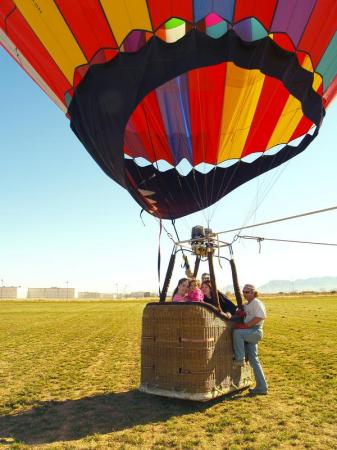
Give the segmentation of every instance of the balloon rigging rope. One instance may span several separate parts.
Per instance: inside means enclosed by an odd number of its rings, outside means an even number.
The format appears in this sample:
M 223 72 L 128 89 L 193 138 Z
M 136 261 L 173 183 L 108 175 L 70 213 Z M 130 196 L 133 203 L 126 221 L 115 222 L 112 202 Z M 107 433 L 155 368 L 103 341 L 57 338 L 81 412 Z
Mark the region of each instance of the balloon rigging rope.
M 300 214 L 272 220 L 256 224 L 251 224 L 246 226 L 233 229 L 226 230 L 216 233 L 218 235 L 236 231 L 240 231 L 244 229 L 256 227 L 280 222 L 294 219 L 308 216 L 326 212 L 337 210 L 337 206 L 333 206 L 328 208 L 312 211 Z
M 259 177 L 257 179 L 258 184 L 257 185 L 257 189 L 255 197 L 255 206 L 252 206 L 245 219 L 242 224 L 241 231 L 243 228 L 254 215 L 254 222 L 255 222 L 257 210 L 258 210 L 277 182 L 288 166 L 291 160 L 289 160 L 285 163 L 284 163 L 272 171 L 272 173 L 266 173 L 262 183 Z M 267 175 L 271 175 L 270 177 Z
M 289 243 L 310 244 L 317 245 L 332 246 L 337 246 L 337 243 L 328 243 L 324 242 L 308 241 L 292 240 L 273 238 L 269 238 L 263 237 L 253 236 L 239 235 L 241 236 L 236 236 L 240 239 L 256 240 L 260 243 L 263 241 L 269 241 L 282 242 Z

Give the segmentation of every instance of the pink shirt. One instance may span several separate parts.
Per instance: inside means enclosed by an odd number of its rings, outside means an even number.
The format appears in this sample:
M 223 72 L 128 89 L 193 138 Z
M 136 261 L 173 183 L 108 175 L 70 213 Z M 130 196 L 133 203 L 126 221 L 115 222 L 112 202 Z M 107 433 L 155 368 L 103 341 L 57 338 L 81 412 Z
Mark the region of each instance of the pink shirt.
M 204 296 L 203 292 L 198 288 L 195 289 L 189 293 L 187 299 L 188 301 L 203 302 Z
M 185 302 L 187 301 L 187 297 L 186 296 L 182 296 L 178 294 L 175 294 L 172 300 L 172 302 Z

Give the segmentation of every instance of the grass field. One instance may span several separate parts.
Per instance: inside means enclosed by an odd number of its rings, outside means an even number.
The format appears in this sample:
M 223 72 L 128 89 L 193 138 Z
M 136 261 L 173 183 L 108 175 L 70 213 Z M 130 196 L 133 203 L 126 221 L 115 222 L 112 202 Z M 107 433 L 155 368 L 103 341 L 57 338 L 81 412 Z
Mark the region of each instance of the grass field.
M 206 404 L 187 402 L 149 396 L 138 392 L 140 358 L 139 354 L 141 317 L 145 301 L 66 302 L 0 302 L 0 343 L 0 448 L 31 448 L 68 449 L 134 449 L 264 449 L 283 448 L 330 449 L 337 448 L 336 406 L 337 402 L 337 360 L 336 351 L 337 297 L 320 297 L 266 298 L 269 316 L 265 326 L 265 337 L 260 347 L 260 353 L 270 387 L 269 396 L 250 398 L 245 392 Z

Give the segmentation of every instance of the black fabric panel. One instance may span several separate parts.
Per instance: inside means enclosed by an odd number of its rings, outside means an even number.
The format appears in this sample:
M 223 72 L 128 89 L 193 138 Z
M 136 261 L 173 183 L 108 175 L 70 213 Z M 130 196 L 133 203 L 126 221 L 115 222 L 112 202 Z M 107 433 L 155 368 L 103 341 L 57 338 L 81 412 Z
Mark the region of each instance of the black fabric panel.
M 318 133 L 318 127 L 313 135 L 306 135 L 298 147 L 288 145 L 275 155 L 264 155 L 250 164 L 241 160 L 227 168 L 216 167 L 205 175 L 193 169 L 187 176 L 180 175 L 175 168 L 161 173 L 152 165 L 141 168 L 142 172 L 133 160 L 126 160 L 126 169 L 128 174 L 133 180 L 136 185 L 141 185 L 142 189 L 155 192 L 147 197 L 142 196 L 137 190 L 130 192 L 136 201 L 152 214 L 165 219 L 178 218 L 194 212 L 200 209 L 200 200 L 195 194 L 198 185 L 203 187 L 201 202 L 204 209 L 213 204 L 239 186 L 255 177 L 257 174 L 261 174 L 275 168 L 299 154 L 309 145 Z M 181 190 L 180 183 L 186 192 L 191 192 L 188 201 L 180 195 Z M 161 183 L 166 185 L 166 190 L 160 189 Z M 147 199 L 151 199 L 155 204 L 146 203 Z M 211 193 L 211 184 L 215 187 Z M 175 201 L 171 200 L 172 196 Z
M 131 169 L 132 163 L 124 161 L 123 149 L 124 131 L 128 120 L 136 106 L 149 92 L 173 78 L 195 68 L 218 64 L 229 60 L 242 68 L 258 69 L 265 74 L 280 79 L 289 92 L 301 101 L 304 114 L 319 127 L 324 113 L 321 98 L 312 88 L 313 74 L 300 67 L 295 55 L 280 48 L 268 37 L 252 43 L 243 42 L 232 30 L 219 39 L 213 39 L 193 28 L 185 37 L 173 44 L 168 44 L 154 36 L 140 51 L 133 53 L 121 53 L 109 63 L 92 66 L 76 90 L 69 108 L 71 119 L 71 127 L 87 150 L 108 176 L 130 191 L 145 210 L 149 209 L 145 200 L 141 199 L 137 191 L 141 181 L 148 178 L 145 168 Z M 266 170 L 259 170 L 253 173 L 254 167 L 250 164 L 246 167 L 243 162 L 240 171 L 248 174 L 237 178 L 243 180 L 252 178 Z M 177 208 L 164 192 L 156 192 L 157 198 L 166 196 L 166 204 L 160 206 L 163 211 L 173 210 Z M 188 208 L 185 213 L 179 208 L 179 214 L 165 212 L 164 216 L 172 218 L 181 216 L 200 209 L 200 204 L 192 209 Z M 226 186 L 226 180 L 221 179 L 221 170 L 217 169 L 214 175 L 215 190 L 222 185 Z M 166 176 L 157 171 L 156 178 L 163 177 L 162 182 L 155 183 L 158 189 L 167 184 Z M 195 172 L 192 185 L 194 190 L 199 175 Z M 187 185 L 181 176 L 176 182 L 182 182 L 182 187 Z M 142 177 L 136 176 L 137 171 L 144 173 Z M 132 175 L 127 177 L 126 166 Z M 229 184 L 242 184 L 234 181 Z M 171 176 L 170 183 L 175 178 Z

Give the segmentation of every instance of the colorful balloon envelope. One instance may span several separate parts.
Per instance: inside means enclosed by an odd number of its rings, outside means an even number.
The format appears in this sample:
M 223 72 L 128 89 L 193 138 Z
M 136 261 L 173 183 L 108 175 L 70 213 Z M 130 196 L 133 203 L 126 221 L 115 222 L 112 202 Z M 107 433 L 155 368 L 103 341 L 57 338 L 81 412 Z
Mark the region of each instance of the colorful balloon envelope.
M 280 165 L 303 151 L 317 135 L 326 108 L 337 92 L 337 2 L 333 0 L 271 0 L 258 2 L 253 0 L 77 0 L 0 0 L 0 43 L 70 119 L 71 127 L 93 158 L 110 177 L 126 189 L 143 208 L 156 217 L 174 219 L 208 207 L 245 182 Z

